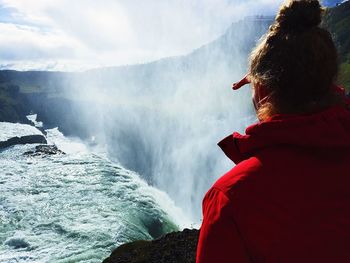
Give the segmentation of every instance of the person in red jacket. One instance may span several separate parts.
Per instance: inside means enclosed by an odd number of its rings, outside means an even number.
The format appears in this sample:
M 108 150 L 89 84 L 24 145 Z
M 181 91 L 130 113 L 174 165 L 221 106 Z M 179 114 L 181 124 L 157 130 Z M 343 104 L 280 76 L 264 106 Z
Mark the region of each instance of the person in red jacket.
M 337 76 L 337 52 L 330 33 L 319 26 L 323 10 L 318 0 L 291 0 L 282 5 L 273 24 L 264 38 L 251 54 L 249 73 L 243 80 L 234 85 L 234 90 L 251 81 L 253 88 L 253 99 L 259 122 L 247 128 L 245 134 L 234 133 L 218 143 L 224 152 L 236 165 L 216 182 L 207 193 L 203 201 L 203 218 L 197 250 L 197 263 L 293 263 L 297 262 L 318 263 L 343 263 L 350 262 L 350 113 L 347 99 L 343 90 L 334 84 Z

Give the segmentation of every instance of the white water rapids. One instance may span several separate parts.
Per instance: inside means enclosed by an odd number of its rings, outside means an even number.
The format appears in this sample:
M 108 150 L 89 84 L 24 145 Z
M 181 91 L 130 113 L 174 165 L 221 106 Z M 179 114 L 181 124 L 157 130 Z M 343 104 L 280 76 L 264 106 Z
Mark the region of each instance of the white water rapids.
M 100 262 L 109 255 L 112 249 L 123 243 L 140 239 L 151 239 L 170 231 L 180 229 L 185 225 L 189 225 L 181 211 L 165 193 L 149 186 L 141 179 L 139 175 L 111 162 L 104 157 L 92 153 L 80 142 L 67 139 L 56 129 L 48 130 L 47 136 L 49 143 L 54 143 L 67 154 L 39 157 L 24 156 L 23 153 L 33 149 L 35 145 L 18 145 L 0 151 L 0 262 Z M 33 127 L 25 125 L 17 125 L 22 132 L 27 129 L 26 134 L 31 133 Z M 8 133 L 13 126 L 8 124 Z

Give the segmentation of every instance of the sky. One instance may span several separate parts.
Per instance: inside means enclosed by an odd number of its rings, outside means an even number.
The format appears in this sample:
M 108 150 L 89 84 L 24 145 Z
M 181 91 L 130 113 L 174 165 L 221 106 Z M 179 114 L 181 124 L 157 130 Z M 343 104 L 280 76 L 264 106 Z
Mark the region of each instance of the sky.
M 31 69 L 77 71 L 98 67 L 127 65 L 150 62 L 164 57 L 184 55 L 220 36 L 232 23 L 250 15 L 274 15 L 283 1 L 279 0 L 73 0 L 0 0 L 0 69 L 6 68 L 27 70 Z

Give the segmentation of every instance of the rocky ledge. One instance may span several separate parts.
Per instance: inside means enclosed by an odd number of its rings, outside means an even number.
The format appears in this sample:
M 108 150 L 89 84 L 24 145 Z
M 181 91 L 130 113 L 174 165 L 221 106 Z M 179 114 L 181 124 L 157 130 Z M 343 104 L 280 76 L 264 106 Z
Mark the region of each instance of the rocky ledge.
M 0 149 L 6 148 L 14 145 L 23 144 L 47 144 L 47 141 L 44 135 L 36 128 L 30 125 L 26 124 L 14 123 L 4 122 L 0 122 Z
M 23 154 L 23 155 L 28 156 L 33 156 L 33 157 L 37 156 L 54 155 L 61 154 L 65 154 L 64 152 L 58 149 L 56 145 L 40 145 L 36 146 L 34 151 L 28 151 Z
M 102 262 L 105 263 L 195 263 L 196 251 L 199 233 L 199 230 L 193 229 L 186 229 L 182 231 L 170 233 L 158 239 L 151 241 L 136 241 L 122 245 L 115 249 L 109 257 Z
M 23 144 L 48 144 L 44 135 L 26 135 L 24 136 L 19 137 L 15 137 L 9 138 L 10 139 L 4 141 L 0 141 L 0 149 L 6 148 L 14 145 Z

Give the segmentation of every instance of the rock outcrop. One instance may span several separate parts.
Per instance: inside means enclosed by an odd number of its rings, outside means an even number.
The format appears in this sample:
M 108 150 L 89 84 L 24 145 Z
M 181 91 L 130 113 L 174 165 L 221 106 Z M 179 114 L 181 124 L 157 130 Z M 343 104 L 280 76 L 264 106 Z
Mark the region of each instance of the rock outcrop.
M 26 124 L 15 123 L 5 122 L 0 122 L 0 149 L 6 148 L 14 145 L 33 144 L 47 144 L 46 138 L 41 131 L 34 127 L 30 125 Z
M 24 153 L 24 155 L 29 156 L 33 156 L 33 157 L 37 156 L 54 155 L 61 154 L 65 154 L 64 152 L 58 149 L 56 145 L 40 145 L 36 146 L 34 151 L 29 151 Z
M 0 149 L 6 148 L 14 145 L 23 144 L 47 144 L 47 141 L 44 135 L 41 135 L 38 134 L 34 135 L 28 135 L 20 137 L 15 137 L 9 138 L 9 139 L 4 141 L 0 141 Z
M 136 241 L 122 245 L 115 249 L 109 257 L 102 262 L 105 263 L 195 263 L 196 251 L 199 233 L 199 230 L 193 229 L 186 229 L 182 231 L 170 233 L 158 239 L 151 241 Z

